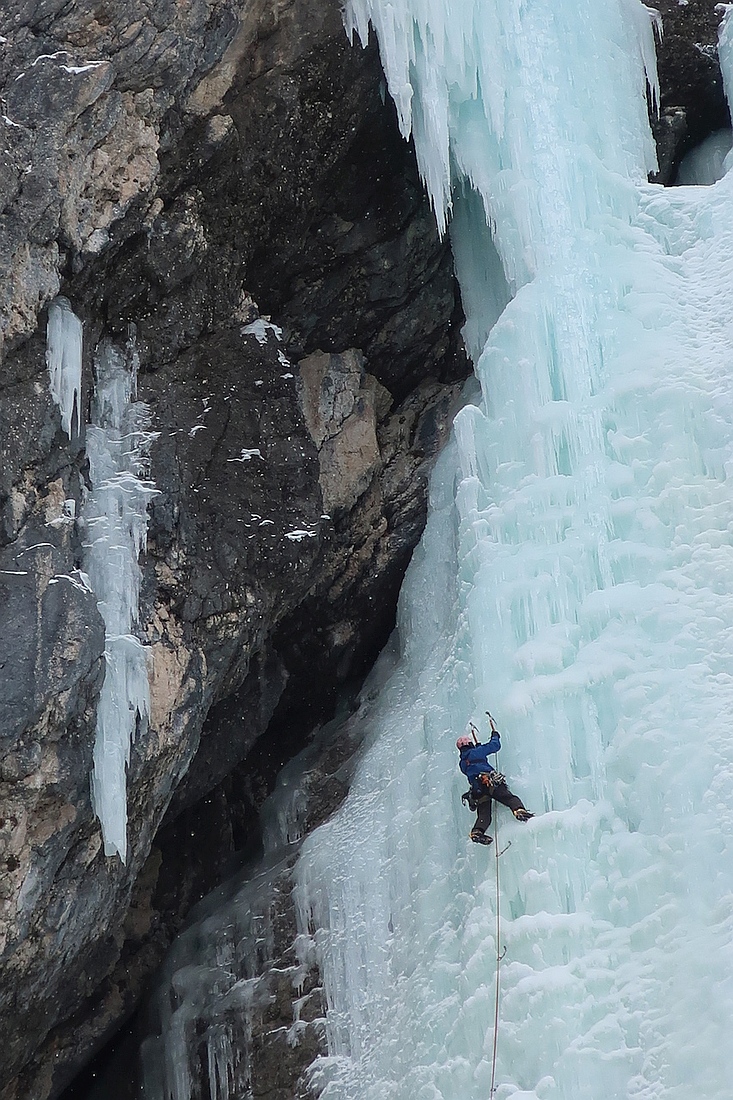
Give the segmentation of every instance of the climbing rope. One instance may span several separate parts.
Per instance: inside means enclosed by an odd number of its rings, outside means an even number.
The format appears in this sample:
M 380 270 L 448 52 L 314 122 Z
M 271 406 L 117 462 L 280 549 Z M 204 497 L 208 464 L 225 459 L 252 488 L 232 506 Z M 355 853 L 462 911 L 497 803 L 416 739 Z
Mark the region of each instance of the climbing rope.
M 494 820 L 495 879 L 496 885 L 496 979 L 491 1080 L 489 1100 L 494 1100 L 496 1085 L 496 1072 L 498 1041 L 500 991 L 500 965 L 504 954 L 500 947 L 500 884 L 499 861 L 501 853 L 499 847 L 499 819 L 494 802 L 492 807 Z M 487 711 L 493 733 L 495 729 L 494 720 Z M 499 753 L 495 757 L 496 770 L 499 771 Z
M 499 906 L 500 894 L 499 860 L 500 856 L 499 845 L 499 837 L 498 816 L 495 812 L 494 817 L 495 824 L 494 835 L 496 882 L 496 975 L 493 1044 L 490 1095 L 489 1100 L 493 1100 L 495 1093 L 496 1068 L 497 1058 L 499 1017 L 500 989 L 500 966 L 503 954 L 500 948 L 500 910 Z

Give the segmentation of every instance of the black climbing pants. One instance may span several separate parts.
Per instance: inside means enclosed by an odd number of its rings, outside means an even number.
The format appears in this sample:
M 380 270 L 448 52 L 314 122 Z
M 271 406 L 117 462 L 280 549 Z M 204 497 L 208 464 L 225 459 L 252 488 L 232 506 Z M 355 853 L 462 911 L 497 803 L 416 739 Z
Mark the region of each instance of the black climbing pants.
M 513 794 L 505 783 L 493 785 L 491 792 L 476 797 L 477 819 L 472 831 L 486 833 L 491 823 L 492 817 L 492 798 L 514 811 L 518 809 L 525 809 L 523 803 L 519 797 Z

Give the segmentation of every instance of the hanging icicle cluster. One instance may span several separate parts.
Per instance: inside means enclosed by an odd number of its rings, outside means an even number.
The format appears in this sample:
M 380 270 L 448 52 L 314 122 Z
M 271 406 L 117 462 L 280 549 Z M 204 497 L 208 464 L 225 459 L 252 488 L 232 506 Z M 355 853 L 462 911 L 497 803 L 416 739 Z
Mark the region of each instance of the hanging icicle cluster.
M 149 715 L 148 652 L 137 637 L 140 576 L 139 555 L 145 548 L 148 500 L 157 491 L 147 475 L 149 445 L 153 438 L 147 406 L 136 400 L 137 356 L 133 333 L 124 352 L 107 340 L 98 345 L 94 359 L 96 382 L 85 440 L 91 486 L 84 503 L 81 519 L 85 532 L 85 568 L 105 624 L 105 677 L 99 701 L 92 781 L 93 806 L 101 823 L 106 854 L 126 859 L 127 833 L 126 773 L 132 741 L 139 728 L 145 729 Z M 66 299 L 59 296 L 49 307 L 47 334 L 47 358 L 52 396 L 60 408 L 62 425 L 70 438 L 79 433 L 82 371 L 82 325 Z

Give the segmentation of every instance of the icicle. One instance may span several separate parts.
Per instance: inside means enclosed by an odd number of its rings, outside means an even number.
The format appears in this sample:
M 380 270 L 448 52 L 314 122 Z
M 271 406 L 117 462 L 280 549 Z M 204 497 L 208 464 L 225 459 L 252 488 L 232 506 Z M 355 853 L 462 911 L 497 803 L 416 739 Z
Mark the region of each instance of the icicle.
M 82 364 L 82 323 L 72 310 L 69 301 L 60 295 L 50 303 L 48 313 L 46 359 L 49 373 L 51 394 L 61 413 L 62 427 L 70 439 L 79 432 Z
M 138 615 L 140 577 L 139 554 L 145 549 L 148 499 L 157 491 L 146 477 L 148 448 L 154 436 L 149 430 L 150 419 L 147 407 L 136 399 L 137 356 L 132 341 L 124 354 L 109 341 L 102 341 L 95 355 L 96 384 L 92 406 L 92 421 L 86 433 L 92 490 L 82 511 L 87 530 L 85 566 L 105 624 L 105 676 L 99 703 L 92 783 L 94 809 L 101 822 L 106 855 L 118 854 L 125 862 L 127 841 L 126 772 L 130 757 L 130 745 L 138 730 L 145 731 L 149 714 L 148 652 L 135 635 Z

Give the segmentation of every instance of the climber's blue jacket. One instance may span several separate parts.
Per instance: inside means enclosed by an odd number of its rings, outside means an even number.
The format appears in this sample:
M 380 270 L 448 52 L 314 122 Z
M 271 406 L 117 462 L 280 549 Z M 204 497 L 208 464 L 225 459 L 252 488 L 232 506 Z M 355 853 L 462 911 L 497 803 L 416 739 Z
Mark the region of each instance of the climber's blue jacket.
M 499 751 L 501 747 L 499 733 L 495 732 L 488 743 L 480 744 L 460 749 L 459 768 L 469 780 L 472 790 L 476 792 L 485 792 L 485 788 L 478 779 L 481 774 L 491 773 L 496 770 L 488 763 L 488 756 Z

